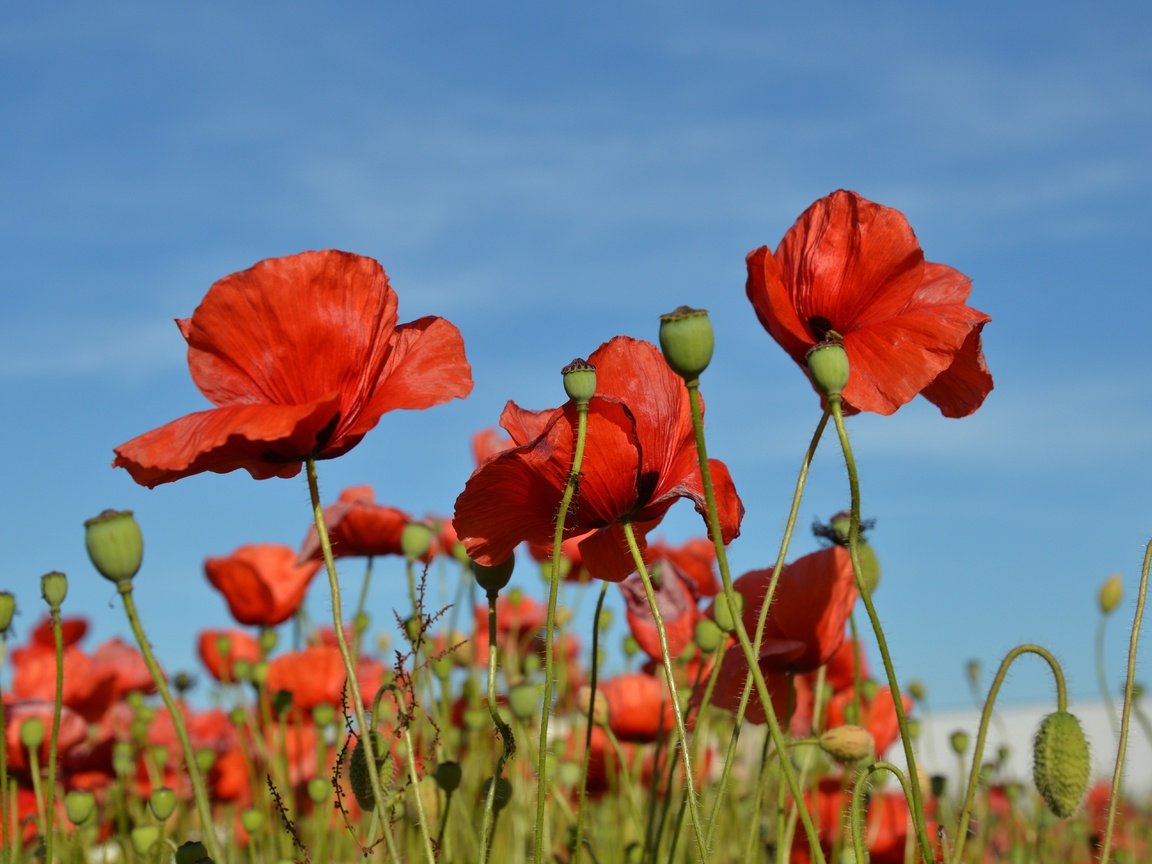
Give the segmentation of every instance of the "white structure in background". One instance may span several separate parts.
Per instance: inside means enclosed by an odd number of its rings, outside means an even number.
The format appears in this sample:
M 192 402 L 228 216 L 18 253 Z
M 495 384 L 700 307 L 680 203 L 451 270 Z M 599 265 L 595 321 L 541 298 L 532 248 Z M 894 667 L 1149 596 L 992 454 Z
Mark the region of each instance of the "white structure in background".
M 1043 717 L 1055 710 L 1055 699 L 1050 705 L 1006 706 L 995 710 L 989 727 L 983 761 L 995 761 L 998 748 L 1006 745 L 1009 753 L 1004 770 L 1004 778 L 1018 780 L 1030 786 L 1032 781 L 1032 747 L 1035 734 Z M 958 711 L 924 712 L 921 708 L 913 714 L 921 721 L 921 734 L 916 756 L 923 770 L 929 775 L 940 774 L 947 776 L 950 788 L 954 789 L 959 767 L 958 760 L 951 747 L 950 738 L 954 731 L 963 730 L 969 733 L 970 743 L 965 759 L 965 772 L 969 771 L 981 714 L 974 709 Z M 1117 748 L 1117 740 L 1103 704 L 1099 702 L 1070 702 L 1068 708 L 1081 722 L 1090 746 L 1093 780 L 1104 778 L 1111 779 Z M 1152 793 L 1152 745 L 1134 710 L 1130 721 L 1124 784 L 1129 793 L 1136 796 L 1146 796 Z M 902 747 L 896 742 L 887 753 L 889 760 L 903 768 L 905 763 Z M 1118 699 L 1116 706 L 1117 724 L 1121 706 Z

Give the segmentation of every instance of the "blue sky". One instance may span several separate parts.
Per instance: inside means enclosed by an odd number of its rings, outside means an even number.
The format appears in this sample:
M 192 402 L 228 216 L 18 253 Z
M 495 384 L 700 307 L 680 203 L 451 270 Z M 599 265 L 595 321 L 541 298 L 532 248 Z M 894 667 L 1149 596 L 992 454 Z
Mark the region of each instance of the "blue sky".
M 400 297 L 401 320 L 442 314 L 463 330 L 477 385 L 469 400 L 419 413 L 389 415 L 354 452 L 320 467 L 326 501 L 351 484 L 372 483 L 380 500 L 418 513 L 449 512 L 471 469 L 470 434 L 495 422 L 506 399 L 541 408 L 562 402 L 558 369 L 617 333 L 655 339 L 658 315 L 684 303 L 710 309 L 719 344 L 705 381 L 711 454 L 728 462 L 747 508 L 743 534 L 730 549 L 737 573 L 774 561 L 796 468 L 820 410 L 802 375 L 760 327 L 744 295 L 745 253 L 778 240 L 810 202 L 840 187 L 906 213 L 928 255 L 973 277 L 972 304 L 993 316 L 983 340 L 997 388 L 974 417 L 946 421 L 927 403 L 851 421 L 865 500 L 885 574 L 877 599 L 903 679 L 926 680 L 933 705 L 965 704 L 964 662 L 974 656 L 991 669 L 1014 643 L 1037 640 L 1061 657 L 1074 695 L 1091 697 L 1095 589 L 1110 571 L 1124 574 L 1129 593 L 1110 631 L 1109 660 L 1118 687 L 1142 548 L 1152 530 L 1144 330 L 1151 309 L 1145 268 L 1152 145 L 1152 13 L 1141 3 L 1116 3 L 1085 15 L 1080 4 L 681 4 L 677 3 L 301 4 L 71 4 L 14 8 L 0 31 L 0 227 L 0 382 L 6 407 L 0 438 L 7 460 L 0 523 L 8 553 L 0 586 L 18 593 L 23 631 L 40 617 L 39 574 L 58 568 L 72 577 L 66 611 L 92 616 L 95 640 L 126 631 L 114 590 L 89 570 L 80 523 L 106 507 L 135 509 L 147 537 L 146 561 L 135 592 L 158 651 L 170 668 L 192 668 L 198 629 L 227 623 L 226 607 L 202 576 L 201 560 L 249 542 L 300 542 L 309 516 L 304 480 L 254 482 L 245 474 L 199 476 L 149 492 L 109 466 L 114 445 L 206 404 L 189 379 L 174 318 L 188 316 L 213 281 L 266 257 L 334 246 L 380 259 Z M 846 506 L 845 474 L 830 440 L 819 454 L 801 516 L 803 526 Z M 402 571 L 380 567 L 371 597 L 377 623 L 403 602 Z M 1039 664 L 1014 673 L 1003 699 L 1034 702 L 1053 692 Z M 679 504 L 662 531 L 672 541 L 701 530 L 693 510 Z M 317 581 L 309 605 L 323 619 L 327 593 Z M 802 531 L 792 557 L 816 546 Z

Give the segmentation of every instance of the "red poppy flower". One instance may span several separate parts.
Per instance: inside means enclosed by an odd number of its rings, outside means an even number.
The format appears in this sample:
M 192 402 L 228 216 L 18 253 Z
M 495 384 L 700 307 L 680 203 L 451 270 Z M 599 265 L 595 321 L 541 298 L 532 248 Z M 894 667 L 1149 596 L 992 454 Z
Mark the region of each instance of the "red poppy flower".
M 66 647 L 76 644 L 88 633 L 89 623 L 85 617 L 75 617 L 61 617 L 61 623 L 62 645 Z M 31 632 L 29 636 L 29 644 L 54 649 L 55 643 L 51 617 L 46 614 Z
M 209 582 L 223 594 L 233 616 L 241 624 L 270 627 L 279 624 L 291 617 L 299 608 L 311 580 L 319 568 L 319 562 L 299 562 L 297 553 L 288 546 L 273 544 L 254 544 L 240 547 L 228 556 L 206 559 L 204 567 Z
M 720 589 L 720 583 L 716 571 L 716 550 L 711 540 L 701 537 L 694 537 L 677 546 L 673 546 L 662 541 L 657 541 L 649 545 L 649 554 L 652 560 L 668 560 L 680 569 L 682 575 L 691 580 L 698 595 L 702 597 L 716 596 Z
M 603 699 L 607 707 L 608 726 L 621 741 L 640 743 L 651 742 L 664 735 L 671 734 L 675 727 L 675 716 L 668 690 L 662 679 L 640 672 L 621 675 L 601 682 L 598 686 L 597 701 Z
M 856 703 L 854 692 L 851 688 L 840 690 L 833 694 L 828 704 L 826 727 L 831 728 L 850 722 L 863 727 L 872 734 L 876 756 L 880 759 L 899 738 L 899 729 L 894 700 L 889 686 L 877 687 L 871 698 L 862 694 L 859 700 L 860 716 L 849 721 L 848 707 Z M 906 714 L 912 709 L 913 703 L 909 697 L 903 696 L 903 706 Z
M 580 472 L 579 493 L 566 521 L 565 537 L 594 531 L 579 544 L 584 564 L 595 578 L 618 582 L 634 570 L 621 523 L 632 523 L 643 553 L 645 537 L 678 498 L 690 498 L 703 515 L 705 507 L 686 389 L 654 345 L 625 337 L 616 337 L 588 357 L 597 370 L 597 394 L 588 406 L 586 446 Z M 474 472 L 456 503 L 455 527 L 473 560 L 488 565 L 507 559 L 521 541 L 551 544 L 555 517 L 571 467 L 577 418 L 573 402 L 545 412 L 528 412 L 509 402 L 500 421 L 516 446 L 495 455 Z M 724 463 L 711 460 L 723 537 L 726 543 L 738 535 L 743 508 Z
M 426 408 L 471 392 L 471 375 L 458 329 L 443 319 L 429 316 L 407 324 L 397 324 L 397 299 L 381 266 L 374 259 L 330 250 L 266 260 L 214 283 L 191 318 L 176 322 L 188 344 L 188 363 L 195 384 L 216 408 L 191 414 L 116 447 L 114 466 L 126 468 L 136 482 L 150 487 L 207 471 L 224 473 L 244 468 L 256 479 L 296 476 L 305 458 L 334 458 L 353 448 L 387 411 L 403 408 Z
M 400 509 L 376 503 L 371 486 L 363 485 L 344 489 L 336 503 L 324 508 L 323 514 L 335 557 L 361 557 L 402 553 L 401 538 L 405 527 L 412 521 L 410 516 Z M 316 529 L 313 525 L 309 530 L 300 553 L 301 559 L 323 560 Z
M 692 584 L 681 570 L 669 560 L 652 561 L 651 571 L 656 604 L 664 624 L 669 653 L 673 657 L 678 657 L 693 642 L 697 622 L 701 616 Z M 635 572 L 619 585 L 625 601 L 626 617 L 631 633 L 642 650 L 655 660 L 662 658 L 658 631 L 648 603 L 647 595 L 639 574 Z
M 763 246 L 747 255 L 747 293 L 762 324 L 800 366 L 806 369 L 806 352 L 835 332 L 842 340 L 851 365 L 850 379 L 843 391 L 843 401 L 850 410 L 890 414 L 921 393 L 948 417 L 963 417 L 978 409 L 994 385 L 982 355 L 980 332 L 990 317 L 965 305 L 972 286 L 968 277 L 950 267 L 927 262 L 909 223 L 899 211 L 868 201 L 855 193 L 840 190 L 812 204 L 787 233 L 775 253 Z
M 198 638 L 198 650 L 201 660 L 211 676 L 216 680 L 223 683 L 235 683 L 235 664 L 239 659 L 253 664 L 261 659 L 261 653 L 258 640 L 245 631 L 234 629 L 226 630 L 203 630 Z
M 305 712 L 320 704 L 340 705 L 346 677 L 343 660 L 338 649 L 327 645 L 311 646 L 301 651 L 286 653 L 269 662 L 266 686 L 269 693 L 284 691 L 290 692 L 293 698 L 292 707 Z
M 61 698 L 63 704 L 81 714 L 86 720 L 94 722 L 100 719 L 117 697 L 115 672 L 109 669 L 98 667 L 94 660 L 74 644 L 63 650 L 64 677 Z M 56 661 L 54 649 L 34 644 L 27 647 L 14 649 L 11 655 L 14 667 L 11 695 L 19 700 L 35 700 L 52 702 L 56 692 Z
M 5 714 L 5 725 L 6 740 L 3 744 L 6 748 L 7 767 L 9 771 L 24 772 L 29 770 L 28 749 L 21 742 L 20 731 L 24 722 L 33 719 L 40 720 L 45 731 L 44 739 L 39 746 L 37 758 L 41 769 L 48 764 L 51 731 L 53 723 L 54 705 L 53 700 L 32 700 L 11 702 L 0 706 Z M 83 717 L 66 706 L 61 709 L 61 720 L 58 730 L 58 751 L 62 757 L 87 739 L 88 729 Z
M 113 678 L 117 700 L 128 693 L 137 692 L 146 694 L 155 692 L 156 688 L 155 682 L 139 649 L 117 637 L 113 637 L 98 646 L 92 656 L 99 676 L 109 672 Z

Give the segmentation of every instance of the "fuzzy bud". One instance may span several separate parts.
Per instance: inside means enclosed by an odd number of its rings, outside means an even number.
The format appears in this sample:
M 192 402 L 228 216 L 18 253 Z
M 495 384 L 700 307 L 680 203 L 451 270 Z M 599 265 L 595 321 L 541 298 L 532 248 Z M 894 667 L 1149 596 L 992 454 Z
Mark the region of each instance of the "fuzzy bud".
M 1099 590 L 1098 599 L 1099 607 L 1102 614 L 1109 615 L 1119 606 L 1123 597 L 1123 583 L 1122 578 L 1119 574 L 1113 573 L 1102 584 Z
M 660 317 L 659 340 L 663 354 L 670 368 L 688 382 L 697 380 L 710 363 L 714 348 L 714 333 L 706 310 L 682 306 L 671 312 Z
M 873 756 L 875 749 L 875 743 L 872 735 L 867 729 L 857 725 L 848 724 L 835 727 L 822 733 L 819 739 L 820 747 L 832 758 L 844 765 L 851 765 Z
M 357 802 L 362 810 L 369 811 L 375 809 L 376 797 L 372 787 L 366 754 L 362 738 L 358 739 L 350 758 L 348 770 L 349 782 Z M 382 785 L 387 786 L 392 782 L 392 763 L 384 747 L 384 741 L 378 733 L 370 732 L 377 771 Z
M 807 366 L 811 379 L 819 392 L 826 397 L 839 397 L 849 378 L 849 362 L 847 354 L 842 343 L 838 341 L 824 341 L 811 348 L 806 355 Z
M 1033 754 L 1033 778 L 1037 789 L 1052 813 L 1061 818 L 1068 818 L 1076 811 L 1087 789 L 1091 767 L 1088 744 L 1079 721 L 1074 715 L 1066 711 L 1056 711 L 1046 716 L 1042 721 L 1035 739 Z
M 142 562 L 143 548 L 142 533 L 132 511 L 105 510 L 99 515 L 85 522 L 86 545 L 89 556 L 97 571 L 105 578 L 117 584 L 131 581 L 139 570 Z
M 576 358 L 561 370 L 565 392 L 572 401 L 578 405 L 587 405 L 596 392 L 596 367 L 584 359 Z
M 94 814 L 96 802 L 93 794 L 86 790 L 71 790 L 65 797 L 65 811 L 69 820 L 73 825 L 78 827 L 88 822 Z
M 10 628 L 12 620 L 14 616 L 16 607 L 14 594 L 8 592 L 0 592 L 0 637 L 5 636 Z

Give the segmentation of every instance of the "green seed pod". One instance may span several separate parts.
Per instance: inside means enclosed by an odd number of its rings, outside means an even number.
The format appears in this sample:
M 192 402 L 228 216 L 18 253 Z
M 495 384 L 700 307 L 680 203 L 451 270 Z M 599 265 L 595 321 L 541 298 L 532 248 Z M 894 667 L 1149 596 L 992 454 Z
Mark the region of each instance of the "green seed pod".
M 508 706 L 513 716 L 520 720 L 527 720 L 535 716 L 539 713 L 543 695 L 543 689 L 541 685 L 528 683 L 523 683 L 510 688 L 508 695 Z
M 257 834 L 263 827 L 265 823 L 265 817 L 263 812 L 254 808 L 245 810 L 240 817 L 241 824 L 249 834 Z
M 1123 597 L 1123 580 L 1119 574 L 1113 573 L 1102 584 L 1099 590 L 1098 599 L 1099 607 L 1102 614 L 1109 615 L 1119 606 Z
M 512 797 L 512 786 L 509 780 L 505 777 L 501 777 L 496 781 L 493 805 L 494 812 L 499 812 L 505 808 L 510 802 Z M 484 783 L 482 789 L 483 798 L 486 800 L 490 789 L 492 785 L 492 778 L 488 778 Z
M 15 612 L 15 598 L 13 594 L 9 592 L 0 592 L 0 637 L 6 635 L 11 625 Z
M 38 748 L 43 742 L 45 738 L 45 723 L 38 717 L 29 717 L 22 722 L 19 731 L 19 737 L 22 745 L 29 749 Z
M 160 839 L 160 830 L 158 826 L 152 825 L 142 825 L 136 827 L 131 830 L 131 839 L 132 845 L 137 855 L 146 856 L 156 845 Z
M 65 811 L 70 822 L 75 826 L 80 827 L 91 819 L 95 811 L 96 800 L 93 794 L 85 790 L 71 790 L 65 797 Z
M 362 810 L 369 811 L 375 809 L 376 797 L 371 782 L 367 759 L 362 739 L 358 739 L 351 756 L 348 769 L 349 783 L 356 799 Z M 370 733 L 377 771 L 381 783 L 386 789 L 392 781 L 393 765 L 388 753 L 384 746 L 385 742 L 379 734 L 374 731 Z
M 566 394 L 576 405 L 587 405 L 596 392 L 596 367 L 583 358 L 576 358 L 562 369 L 563 383 Z
M 267 657 L 275 651 L 279 641 L 279 634 L 274 628 L 266 627 L 261 629 L 258 639 L 259 646 L 262 657 Z
M 211 860 L 208 856 L 207 850 L 203 843 L 199 841 L 187 841 L 179 846 L 176 851 L 175 859 L 177 864 L 202 864 L 206 861 L 211 864 Z
M 636 655 L 640 649 L 638 641 L 630 634 L 625 636 L 622 642 L 622 649 L 626 658 L 630 659 Z
M 87 552 L 94 566 L 103 577 L 117 584 L 131 581 L 139 570 L 142 562 L 143 548 L 142 532 L 131 511 L 105 510 L 99 515 L 85 522 Z
M 705 653 L 712 653 L 722 646 L 726 638 L 724 632 L 713 620 L 706 618 L 700 618 L 696 624 L 694 638 L 701 651 Z
M 472 572 L 478 584 L 490 595 L 496 594 L 507 585 L 513 573 L 515 564 L 515 556 L 513 555 L 504 561 L 491 566 L 485 566 L 472 561 L 471 568 Z
M 1088 744 L 1079 721 L 1074 715 L 1066 711 L 1055 711 L 1042 720 L 1034 742 L 1033 778 L 1037 789 L 1052 813 L 1061 818 L 1068 818 L 1076 811 L 1087 789 L 1091 767 Z
M 660 316 L 659 340 L 664 357 L 670 368 L 688 382 L 697 380 L 710 363 L 714 349 L 714 332 L 706 310 L 680 306 L 672 312 Z
M 811 379 L 819 392 L 827 397 L 839 397 L 849 380 L 850 368 L 847 354 L 842 343 L 838 341 L 824 341 L 814 346 L 806 355 L 807 366 Z
M 54 571 L 41 576 L 41 587 L 42 597 L 52 610 L 58 612 L 67 594 L 67 578 L 65 574 L 58 571 Z
M 405 526 L 401 535 L 401 550 L 408 560 L 415 560 L 423 557 L 429 552 L 433 539 L 433 533 L 430 527 L 423 523 L 413 522 Z
M 713 611 L 713 617 L 718 627 L 726 633 L 731 633 L 736 630 L 736 619 L 743 614 L 745 602 L 744 595 L 735 592 L 732 596 L 735 604 L 730 604 L 729 597 L 725 592 L 716 596 Z M 735 611 L 731 608 L 735 605 Z
M 462 781 L 462 769 L 458 762 L 451 761 L 446 761 L 438 764 L 434 772 L 433 776 L 436 783 L 442 790 L 448 793 L 454 792 L 460 785 Z
M 907 683 L 906 691 L 911 698 L 918 702 L 922 702 L 926 697 L 926 687 L 924 683 L 917 678 Z
M 958 729 L 952 732 L 950 736 L 949 741 L 951 748 L 956 755 L 962 756 L 966 753 L 970 743 L 970 737 L 967 731 Z
M 148 804 L 152 812 L 159 821 L 166 821 L 173 813 L 177 802 L 175 792 L 169 787 L 160 787 L 153 791 L 149 798 Z
M 333 793 L 331 782 L 323 777 L 314 777 L 307 783 L 307 793 L 312 803 L 317 805 L 322 804 L 329 800 Z
M 875 744 L 872 734 L 866 729 L 857 725 L 846 724 L 829 729 L 822 733 L 819 739 L 820 747 L 832 758 L 844 765 L 850 765 L 874 756 Z

